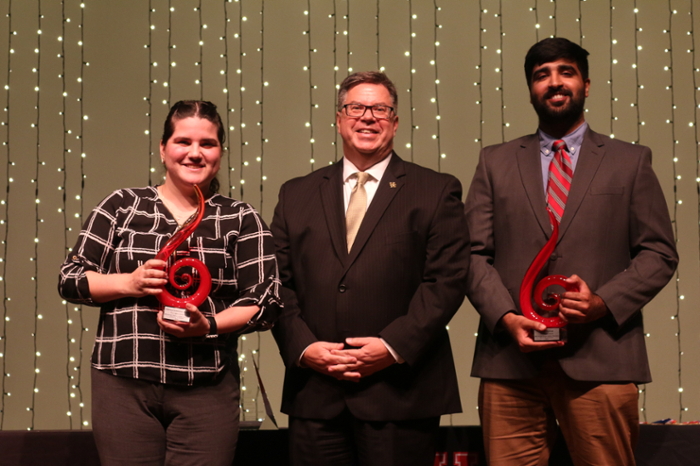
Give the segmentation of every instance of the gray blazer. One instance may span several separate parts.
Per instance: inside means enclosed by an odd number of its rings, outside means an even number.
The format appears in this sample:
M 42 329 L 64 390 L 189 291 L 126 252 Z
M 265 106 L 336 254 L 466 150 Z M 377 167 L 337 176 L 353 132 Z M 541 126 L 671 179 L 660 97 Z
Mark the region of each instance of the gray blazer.
M 650 148 L 605 137 L 589 129 L 585 135 L 560 229 L 557 246 L 542 274 L 579 275 L 603 299 L 611 313 L 593 323 L 568 325 L 569 340 L 564 347 L 526 354 L 521 352 L 508 333 L 496 324 L 509 311 L 520 313 L 518 299 L 520 285 L 528 266 L 551 234 L 542 179 L 539 140 L 535 134 L 483 149 L 465 204 L 471 240 L 471 262 L 467 295 L 481 317 L 471 376 L 500 379 L 521 379 L 534 377 L 545 360 L 555 357 L 570 377 L 582 381 L 647 383 L 651 380 L 644 339 L 642 307 L 662 289 L 674 273 L 678 260 L 668 209 L 660 186 L 652 169 Z

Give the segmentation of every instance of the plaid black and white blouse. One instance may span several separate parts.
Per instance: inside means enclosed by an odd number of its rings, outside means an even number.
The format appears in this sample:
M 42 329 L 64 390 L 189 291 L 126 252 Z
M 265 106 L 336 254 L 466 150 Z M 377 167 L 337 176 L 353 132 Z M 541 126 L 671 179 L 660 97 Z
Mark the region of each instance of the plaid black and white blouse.
M 85 223 L 75 246 L 62 265 L 59 280 L 59 294 L 70 302 L 101 307 L 97 334 L 92 356 L 92 367 L 115 375 L 161 383 L 192 385 L 210 382 L 229 365 L 236 365 L 236 334 L 221 335 L 217 338 L 178 338 L 162 332 L 156 321 L 156 311 L 161 307 L 156 297 L 124 298 L 100 304 L 91 300 L 86 271 L 102 273 L 130 273 L 154 256 L 179 227 L 161 200 L 155 187 L 116 190 L 94 209 Z M 258 305 L 261 309 L 240 333 L 271 328 L 280 311 L 279 282 L 272 236 L 260 216 L 250 205 L 216 194 L 206 201 L 204 218 L 195 231 L 170 258 L 169 264 L 182 257 L 195 257 L 206 265 L 212 275 L 212 287 L 208 298 L 199 308 L 206 317 L 232 306 Z

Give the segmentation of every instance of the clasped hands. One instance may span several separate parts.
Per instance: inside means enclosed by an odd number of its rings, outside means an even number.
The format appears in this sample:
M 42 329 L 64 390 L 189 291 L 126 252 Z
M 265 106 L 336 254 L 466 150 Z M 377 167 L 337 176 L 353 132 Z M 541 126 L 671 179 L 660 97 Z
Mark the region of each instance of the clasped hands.
M 308 346 L 301 359 L 301 367 L 307 367 L 340 380 L 357 382 L 361 379 L 377 372 L 395 363 L 396 361 L 380 338 L 374 337 L 364 337 L 360 338 L 346 338 L 346 344 L 352 348 L 345 349 L 345 343 L 339 343 L 319 341 Z
M 579 324 L 592 322 L 605 316 L 609 311 L 603 299 L 591 291 L 585 281 L 575 274 L 566 280 L 569 284 L 574 284 L 580 291 L 567 291 L 563 293 L 559 306 L 559 317 L 569 323 Z M 531 335 L 533 330 L 543 331 L 547 329 L 545 324 L 511 312 L 504 315 L 500 322 L 518 344 L 520 351 L 529 352 L 562 346 L 563 342 L 559 341 L 547 342 L 534 342 Z

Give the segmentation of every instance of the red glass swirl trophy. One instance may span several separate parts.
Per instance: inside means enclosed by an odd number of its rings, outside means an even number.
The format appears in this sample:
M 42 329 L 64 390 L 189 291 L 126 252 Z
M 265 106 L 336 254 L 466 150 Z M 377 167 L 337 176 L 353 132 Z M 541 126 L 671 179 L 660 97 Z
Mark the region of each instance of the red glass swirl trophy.
M 163 319 L 185 322 L 189 322 L 189 313 L 185 308 L 186 304 L 190 303 L 197 307 L 205 301 L 210 291 L 212 282 L 210 273 L 205 264 L 195 258 L 188 257 L 177 260 L 171 267 L 165 267 L 168 274 L 168 282 L 176 289 L 182 291 L 188 290 L 195 283 L 195 278 L 189 273 L 183 273 L 176 278 L 176 272 L 183 267 L 190 267 L 197 271 L 199 282 L 195 292 L 185 297 L 177 297 L 170 293 L 164 286 L 161 293 L 156 295 L 158 299 L 164 306 Z M 204 197 L 199 187 L 194 184 L 194 188 L 198 201 L 198 209 L 195 215 L 178 230 L 166 243 L 156 255 L 156 259 L 167 261 L 170 256 L 196 229 L 201 222 L 204 215 Z
M 534 283 L 539 273 L 545 265 L 554 251 L 558 239 L 559 225 L 553 213 L 547 209 L 552 227 L 552 235 L 534 259 L 527 271 L 521 285 L 519 299 L 522 313 L 525 317 L 545 324 L 548 328 L 542 332 L 533 329 L 532 341 L 567 341 L 566 322 L 558 316 L 558 309 L 562 294 L 554 292 L 548 292 L 545 298 L 544 292 L 550 287 L 555 286 L 561 287 L 568 291 L 579 291 L 576 286 L 566 282 L 567 277 L 560 275 L 550 275 L 541 279 L 533 289 Z M 533 299 L 537 307 L 537 311 L 533 305 Z

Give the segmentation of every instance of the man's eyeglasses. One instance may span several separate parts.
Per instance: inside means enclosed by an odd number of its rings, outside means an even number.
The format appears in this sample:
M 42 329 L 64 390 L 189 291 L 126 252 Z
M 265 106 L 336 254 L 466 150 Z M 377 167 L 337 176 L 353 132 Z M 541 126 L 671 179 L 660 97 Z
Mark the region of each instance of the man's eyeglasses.
M 346 104 L 341 108 L 345 109 L 345 112 L 348 117 L 357 118 L 363 117 L 368 108 L 375 119 L 390 119 L 394 113 L 394 109 L 395 108 L 383 105 L 376 105 L 368 106 L 360 104 Z

